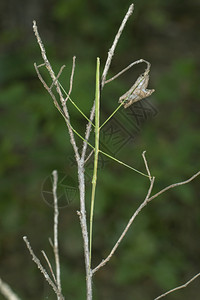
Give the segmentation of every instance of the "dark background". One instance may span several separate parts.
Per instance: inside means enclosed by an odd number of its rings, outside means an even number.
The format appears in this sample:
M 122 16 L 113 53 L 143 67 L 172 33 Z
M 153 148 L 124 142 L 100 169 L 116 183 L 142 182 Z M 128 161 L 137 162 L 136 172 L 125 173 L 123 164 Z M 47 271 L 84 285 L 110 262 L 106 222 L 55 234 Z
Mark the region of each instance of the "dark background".
M 65 124 L 36 75 L 33 62 L 42 63 L 39 49 L 32 31 L 32 19 L 36 20 L 52 66 L 57 72 L 62 64 L 66 65 L 61 81 L 68 91 L 72 56 L 77 56 L 72 98 L 87 115 L 90 111 L 95 87 L 95 65 L 97 56 L 101 57 L 102 69 L 114 37 L 131 2 L 118 0 L 83 1 L 79 0 L 42 0 L 29 1 L 3 0 L 0 4 L 0 79 L 1 137 L 0 160 L 1 186 L 0 195 L 0 276 L 24 299 L 55 299 L 54 295 L 30 257 L 21 237 L 27 235 L 35 252 L 46 266 L 40 251 L 44 249 L 52 262 L 53 256 L 48 240 L 53 234 L 53 211 L 50 198 L 44 192 L 50 190 L 48 178 L 55 168 L 59 171 L 59 178 L 64 179 L 64 192 L 60 213 L 60 252 L 63 293 L 67 299 L 85 299 L 85 279 L 81 233 L 76 211 L 79 207 L 76 170 L 73 160 L 73 154 Z M 200 2 L 181 0 L 136 0 L 134 13 L 129 20 L 116 51 L 109 75 L 113 75 L 133 61 L 142 57 L 152 63 L 149 87 L 157 90 L 148 100 L 144 100 L 125 111 L 121 110 L 111 122 L 112 126 L 107 128 L 108 135 L 102 136 L 102 146 L 108 145 L 108 150 L 121 160 L 143 171 L 142 151 L 147 149 L 147 156 L 152 174 L 157 177 L 153 193 L 172 183 L 187 179 L 200 169 L 199 125 L 200 100 L 200 63 L 199 59 L 200 47 Z M 163 292 L 185 282 L 200 271 L 200 224 L 199 177 L 189 184 L 167 192 L 147 206 L 137 218 L 112 260 L 94 276 L 94 299 L 153 299 Z M 102 161 L 99 168 L 94 229 L 93 264 L 99 263 L 109 252 L 131 215 L 143 200 L 149 184 L 146 178 L 111 161 Z M 102 121 L 116 108 L 118 99 L 129 88 L 144 69 L 142 63 L 106 87 L 102 96 Z M 187 288 L 171 295 L 166 299 L 199 299 L 200 289 L 198 279 Z M 69 103 L 73 125 L 84 134 L 85 121 Z M 89 206 L 91 186 L 91 164 L 86 168 L 87 180 L 87 203 Z M 117 135 L 111 131 L 117 127 Z

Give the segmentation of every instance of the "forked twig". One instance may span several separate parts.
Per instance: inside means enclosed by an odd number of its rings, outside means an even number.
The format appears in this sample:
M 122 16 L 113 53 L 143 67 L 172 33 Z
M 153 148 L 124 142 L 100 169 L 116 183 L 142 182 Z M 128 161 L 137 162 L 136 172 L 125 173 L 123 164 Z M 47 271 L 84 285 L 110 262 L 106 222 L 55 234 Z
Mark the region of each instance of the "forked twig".
M 162 298 L 173 292 L 177 291 L 178 290 L 186 287 L 193 281 L 198 277 L 200 276 L 200 273 L 197 274 L 184 284 L 173 289 L 172 289 L 165 293 L 161 295 L 154 299 L 155 300 L 161 299 Z
M 70 81 L 70 85 L 69 90 L 67 96 L 64 101 L 65 105 L 70 96 L 72 91 L 73 83 L 74 74 L 75 68 L 75 64 L 76 56 L 73 56 L 72 70 L 71 72 Z
M 37 29 L 35 20 L 33 23 L 33 27 L 41 52 L 44 64 L 38 66 L 34 64 L 39 78 L 51 96 L 57 108 L 66 119 L 71 141 L 76 157 L 78 168 L 78 172 L 80 196 L 80 211 L 78 213 L 80 220 L 82 232 L 85 260 L 86 273 L 87 291 L 87 300 L 92 300 L 92 275 L 94 274 L 109 261 L 129 229 L 136 217 L 149 202 L 171 188 L 188 183 L 200 174 L 200 171 L 194 175 L 189 179 L 183 182 L 173 184 L 169 186 L 152 196 L 150 196 L 152 191 L 155 179 L 151 175 L 145 155 L 145 152 L 142 154 L 147 172 L 150 180 L 150 185 L 146 197 L 134 213 L 128 222 L 124 230 L 109 254 L 97 267 L 91 270 L 89 259 L 89 248 L 87 224 L 85 205 L 85 188 L 84 165 L 88 158 L 85 159 L 88 142 L 90 136 L 92 123 L 95 113 L 95 102 L 92 108 L 90 115 L 90 120 L 87 125 L 85 135 L 85 139 L 83 138 L 83 144 L 81 156 L 80 157 L 74 136 L 74 133 L 73 127 L 71 126 L 69 114 L 66 105 L 66 103 L 69 98 L 72 90 L 75 66 L 75 57 L 73 57 L 73 61 L 70 82 L 69 91 L 65 99 L 63 96 L 61 86 L 58 79 L 62 72 L 64 65 L 56 76 L 48 60 L 45 49 Z M 47 272 L 43 267 L 33 251 L 26 237 L 23 238 L 31 255 L 34 261 L 48 282 L 54 290 L 58 299 L 64 299 L 61 293 L 60 268 L 58 246 L 58 215 L 59 215 L 56 191 L 57 187 L 57 172 L 53 171 L 54 217 L 54 238 L 53 247 L 56 264 L 56 278 L 52 275 L 55 281 L 56 284 L 52 281 Z M 115 79 L 132 67 L 132 66 L 143 62 L 147 63 L 147 76 L 151 64 L 142 59 L 132 63 L 113 77 L 107 80 L 106 79 L 117 44 L 128 19 L 132 13 L 134 8 L 134 4 L 131 4 L 121 24 L 110 49 L 108 55 L 102 75 L 101 86 L 101 90 L 103 89 L 105 84 Z M 46 84 L 39 71 L 39 67 L 45 65 L 52 79 L 52 83 L 50 87 Z M 176 288 L 156 298 L 156 300 L 161 298 L 173 291 L 187 286 L 192 281 L 199 276 L 200 272 L 184 285 Z M 61 102 L 59 104 L 55 96 L 52 91 L 53 84 L 55 86 Z M 47 262 L 50 268 L 52 274 L 54 274 L 47 256 L 46 258 Z M 99 152 L 103 153 L 100 149 Z
M 150 186 L 148 190 L 147 194 L 144 201 L 143 202 L 138 208 L 132 216 L 129 221 L 121 235 L 112 249 L 110 253 L 107 257 L 107 258 L 102 261 L 99 265 L 92 270 L 93 274 L 95 273 L 109 261 L 117 249 L 122 240 L 125 236 L 128 230 L 132 224 L 136 217 L 145 206 L 147 205 L 149 197 L 151 193 L 154 183 L 155 178 L 153 177 L 151 181 Z
M 65 65 L 61 66 L 61 67 L 58 73 L 58 74 L 55 79 L 55 81 L 54 79 L 50 88 L 51 90 L 54 84 L 55 86 L 55 84 L 58 80 L 58 79 L 60 76 L 62 72 L 65 67 Z
M 149 202 L 155 198 L 156 198 L 160 195 L 168 190 L 178 186 L 180 186 L 188 183 L 195 179 L 196 177 L 200 175 L 200 171 L 198 171 L 198 172 L 188 179 L 188 180 L 181 182 L 169 185 L 169 186 L 161 190 L 161 191 L 150 197 L 148 201 L 149 201 Z
M 92 150 L 91 151 L 87 157 L 84 162 L 84 166 L 90 158 L 94 152 L 94 149 Z
M 44 61 L 45 65 L 47 69 L 48 70 L 53 82 L 56 87 L 57 92 L 60 98 L 61 103 L 63 108 L 63 112 L 67 120 L 66 124 L 68 128 L 68 131 L 70 136 L 70 140 L 74 150 L 77 163 L 79 161 L 80 157 L 76 143 L 73 131 L 70 125 L 71 125 L 70 120 L 69 114 L 67 108 L 65 104 L 65 101 L 58 81 L 56 78 L 55 74 L 47 57 L 45 48 L 40 37 L 36 23 L 36 21 L 33 21 L 33 30 L 35 34 L 36 38 L 40 48 L 42 57 Z M 59 110 L 60 112 L 62 111 L 60 110 Z
M 145 165 L 145 167 L 149 176 L 149 177 L 150 182 L 152 177 L 150 171 L 150 170 L 148 166 L 148 163 L 145 156 L 146 151 L 143 151 L 142 155 Z
M 57 287 L 51 279 L 48 274 L 46 270 L 42 265 L 40 261 L 34 253 L 30 244 L 26 236 L 24 236 L 23 239 L 24 240 L 29 251 L 31 255 L 33 260 L 45 278 L 46 280 L 53 289 L 56 294 L 58 298 L 59 299 L 64 300 L 64 298 L 62 294 L 59 291 Z
M 44 64 L 37 66 L 37 65 L 35 62 L 34 65 L 36 72 L 38 76 L 38 77 L 42 83 L 44 87 L 48 92 L 52 98 L 54 102 L 54 104 L 59 111 L 60 112 L 62 113 L 62 110 L 55 96 L 52 91 L 52 88 L 47 85 L 41 74 L 39 70 L 39 67 L 44 66 Z
M 86 217 L 85 210 L 85 197 L 84 186 L 83 186 L 85 181 L 84 176 L 84 164 L 86 152 L 91 131 L 93 119 L 94 119 L 95 111 L 95 99 L 90 113 L 90 123 L 89 121 L 86 127 L 85 137 L 85 141 L 83 143 L 80 162 L 79 167 L 79 178 L 80 200 L 80 204 L 81 208 L 79 214 L 80 222 L 82 230 L 82 233 L 84 241 L 84 247 L 85 259 L 87 279 L 86 281 L 87 283 L 87 298 L 88 300 L 92 299 L 92 274 L 90 266 L 89 255 L 87 227 Z M 102 90 L 105 83 L 106 78 L 115 49 L 118 41 L 120 37 L 126 23 L 130 15 L 132 14 L 133 10 L 133 3 L 129 8 L 129 9 L 124 18 L 121 25 L 115 38 L 112 46 L 109 52 L 108 51 L 108 56 L 104 69 L 101 82 L 101 90 Z M 88 265 L 89 263 L 89 267 L 87 267 Z
M 55 283 L 57 286 L 57 283 L 56 278 L 54 274 L 53 269 L 49 260 L 45 252 L 43 250 L 41 251 L 49 267 L 49 269 L 51 273 Z
M 60 97 L 61 103 L 65 102 L 59 85 L 55 74 L 47 57 L 45 48 L 42 41 L 40 36 L 38 30 L 35 19 L 33 22 L 33 30 L 35 34 L 38 44 L 40 48 L 42 57 L 44 61 L 45 66 L 47 69 L 52 79 L 53 83 L 56 87 L 56 89 Z M 61 66 L 61 70 L 62 72 L 62 68 Z M 68 117 L 67 115 L 66 117 Z
M 134 6 L 135 5 L 131 4 L 123 20 L 115 37 L 112 45 L 108 53 L 107 59 L 105 64 L 102 76 L 101 83 L 101 91 L 102 91 L 105 84 L 106 77 L 109 70 L 113 55 L 114 55 L 115 49 L 119 40 L 120 37 L 126 24 L 126 23 L 133 12 Z M 90 136 L 92 126 L 91 122 L 93 122 L 94 117 L 95 113 L 95 100 L 94 103 L 90 113 L 90 123 L 89 121 L 86 127 L 85 138 L 86 141 L 88 141 Z M 82 155 L 81 156 L 84 161 L 85 159 L 85 158 L 87 147 L 87 142 L 83 143 L 82 151 Z
M 126 227 L 118 240 L 111 251 L 107 258 L 102 261 L 97 267 L 92 270 L 93 274 L 106 264 L 109 261 L 116 250 L 118 248 L 119 244 L 123 238 L 136 217 L 141 211 L 149 202 L 157 197 L 166 191 L 175 187 L 186 184 L 193 180 L 198 176 L 200 175 L 200 171 L 199 171 L 187 180 L 185 181 L 173 184 L 165 188 L 151 197 L 150 196 L 153 186 L 155 178 L 154 177 L 150 180 L 151 184 L 146 197 L 142 204 L 140 205 L 131 218 L 128 223 Z M 148 168 L 148 164 L 147 167 L 145 168 Z

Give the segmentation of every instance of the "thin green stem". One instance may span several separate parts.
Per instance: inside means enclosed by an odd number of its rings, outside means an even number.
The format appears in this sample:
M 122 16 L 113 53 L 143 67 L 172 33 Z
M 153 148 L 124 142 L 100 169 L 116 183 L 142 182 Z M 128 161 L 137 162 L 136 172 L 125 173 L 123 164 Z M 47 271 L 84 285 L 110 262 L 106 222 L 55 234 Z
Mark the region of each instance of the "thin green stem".
M 113 160 L 119 163 L 120 164 L 121 164 L 130 169 L 144 176 L 149 178 L 150 176 L 134 168 L 119 160 L 100 150 L 99 151 L 99 152 Z
M 93 225 L 94 205 L 96 188 L 97 176 L 98 163 L 99 145 L 99 134 L 100 130 L 99 126 L 100 110 L 100 71 L 99 73 L 100 65 L 100 60 L 101 59 L 97 58 L 96 77 L 96 84 L 95 103 L 95 141 L 94 160 L 94 166 L 93 170 L 92 187 L 91 202 L 90 215 L 90 265 L 91 267 L 92 247 L 92 237 Z
M 149 175 L 145 174 L 142 172 L 121 161 L 115 158 L 99 149 L 98 148 L 98 152 L 99 152 L 113 160 L 126 167 L 144 176 L 149 178 Z M 75 130 L 71 124 L 65 116 L 62 111 L 58 109 L 61 114 L 67 123 L 71 128 L 76 135 L 84 141 L 93 149 L 95 149 L 95 147 L 91 144 Z M 100 128 L 101 128 L 100 126 L 99 130 L 100 132 Z M 96 131 L 96 128 L 95 129 Z
M 91 123 L 94 128 L 95 126 L 91 121 L 81 110 L 75 103 L 68 94 L 63 87 L 59 81 L 58 82 L 61 88 L 65 94 L 69 99 L 70 101 L 74 106 L 84 117 L 87 121 Z
M 105 121 L 100 127 L 100 130 L 113 116 L 120 108 L 128 98 L 129 96 L 128 94 L 127 96 L 120 104 L 113 112 Z M 142 79 L 137 83 L 139 84 L 135 86 L 131 92 L 131 94 L 134 92 L 139 85 Z
M 73 128 L 73 127 L 66 117 L 62 111 L 63 110 L 61 110 L 56 107 L 63 117 L 68 125 L 69 125 L 73 132 L 80 138 L 85 142 L 93 149 L 95 149 L 95 147 L 91 144 L 82 136 L 76 131 L 77 130 Z
M 120 104 L 113 112 L 105 121 L 100 127 L 100 130 L 113 116 L 120 108 L 123 104 L 125 100 L 121 103 Z

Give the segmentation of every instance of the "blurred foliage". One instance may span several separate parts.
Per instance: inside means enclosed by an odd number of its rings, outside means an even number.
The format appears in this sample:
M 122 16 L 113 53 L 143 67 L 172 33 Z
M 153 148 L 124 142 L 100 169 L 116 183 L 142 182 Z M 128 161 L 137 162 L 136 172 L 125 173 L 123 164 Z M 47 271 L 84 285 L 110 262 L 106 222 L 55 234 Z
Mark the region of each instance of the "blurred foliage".
M 23 299 L 56 299 L 32 261 L 22 240 L 22 235 L 27 235 L 36 253 L 41 257 L 40 250 L 44 249 L 53 261 L 53 256 L 48 240 L 52 233 L 53 211 L 43 193 L 44 182 L 54 169 L 71 178 L 68 189 L 73 201 L 60 210 L 60 239 L 62 271 L 63 293 L 71 299 L 84 299 L 85 290 L 84 265 L 81 234 L 76 211 L 79 206 L 77 190 L 77 179 L 74 156 L 64 122 L 36 76 L 33 63 L 42 63 L 38 46 L 32 31 L 32 19 L 36 20 L 52 66 L 58 71 L 61 65 L 67 65 L 60 80 L 68 91 L 73 54 L 77 56 L 76 66 L 72 98 L 86 114 L 89 114 L 94 96 L 95 70 L 96 57 L 100 56 L 103 65 L 115 34 L 130 3 L 129 1 L 108 1 L 54 0 L 26 1 L 2 0 L 0 6 L 1 18 L 0 93 L 1 125 L 0 172 L 1 176 L 0 261 L 0 276 L 12 286 Z M 139 169 L 145 171 L 141 156 L 142 150 L 147 150 L 147 156 L 152 173 L 156 177 L 155 192 L 172 183 L 187 179 L 199 170 L 200 160 L 199 128 L 200 94 L 199 81 L 200 75 L 199 60 L 200 40 L 199 1 L 173 0 L 136 0 L 134 14 L 129 20 L 116 51 L 109 75 L 112 76 L 132 61 L 141 58 L 149 60 L 152 65 L 150 87 L 157 91 L 149 99 L 135 105 L 129 110 L 120 112 L 105 129 L 102 136 L 102 147 L 120 159 Z M 156 199 L 140 214 L 110 263 L 94 277 L 94 291 L 95 299 L 152 299 L 164 291 L 184 282 L 199 271 L 199 233 L 200 227 L 199 178 L 188 185 L 177 188 Z M 109 252 L 131 215 L 144 198 L 149 184 L 146 179 L 135 173 L 101 157 L 98 182 L 94 231 L 94 265 L 101 261 Z M 117 100 L 133 83 L 145 66 L 140 65 L 128 72 L 106 87 L 102 96 L 102 121 L 116 108 Z M 199 299 L 200 287 L 194 284 L 186 289 L 168 297 L 168 299 Z M 69 102 L 73 125 L 83 134 L 85 129 L 85 122 Z M 86 170 L 88 208 L 90 200 L 92 160 L 89 160 Z

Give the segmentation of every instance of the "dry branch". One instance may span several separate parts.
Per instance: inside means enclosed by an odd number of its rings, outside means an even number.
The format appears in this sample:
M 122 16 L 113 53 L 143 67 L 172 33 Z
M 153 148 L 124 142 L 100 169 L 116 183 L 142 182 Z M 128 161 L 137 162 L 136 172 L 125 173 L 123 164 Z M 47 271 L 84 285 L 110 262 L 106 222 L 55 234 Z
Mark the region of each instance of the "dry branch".
M 140 63 L 144 63 L 143 62 L 147 64 L 147 69 L 145 70 L 149 70 L 150 68 L 150 63 L 147 61 L 143 59 L 140 59 L 136 61 L 131 63 L 131 64 L 128 65 L 128 66 L 118 73 L 111 78 L 105 81 L 105 85 L 106 84 L 114 80 L 124 73 L 125 72 L 127 71 L 135 65 Z
M 180 186 L 188 183 L 195 179 L 196 177 L 200 175 L 200 171 L 199 171 L 191 177 L 185 181 L 169 185 L 169 186 L 163 189 L 162 190 L 151 197 L 149 198 L 148 202 L 149 202 L 155 198 L 156 198 L 160 195 L 168 190 L 178 186 Z
M 103 88 L 105 84 L 106 79 L 108 71 L 109 71 L 110 66 L 115 50 L 120 37 L 127 22 L 129 18 L 133 12 L 134 8 L 134 4 L 131 4 L 122 22 L 116 35 L 112 45 L 108 53 L 108 55 L 103 72 L 102 77 L 101 84 L 101 88 Z
M 23 239 L 24 240 L 29 251 L 31 255 L 33 260 L 37 266 L 38 268 L 41 272 L 46 280 L 52 288 L 56 294 L 58 299 L 63 300 L 64 300 L 64 298 L 63 296 L 58 289 L 58 288 L 51 279 L 48 274 L 46 270 L 42 265 L 40 261 L 37 257 L 33 251 L 31 246 L 26 236 L 24 236 Z
M 65 100 L 62 93 L 59 83 L 55 74 L 47 57 L 45 48 L 40 37 L 36 23 L 36 21 L 33 21 L 33 30 L 35 34 L 36 38 L 40 48 L 42 57 L 44 61 L 46 67 L 50 75 L 55 86 L 60 99 L 61 104 L 63 109 L 63 112 L 67 121 L 66 120 L 66 125 L 67 125 L 71 143 L 74 150 L 76 160 L 77 162 L 80 158 L 74 135 L 73 131 L 71 127 L 70 118 L 66 105 Z M 41 81 L 40 77 L 39 78 Z
M 55 283 L 57 286 L 57 283 L 56 278 L 54 274 L 53 269 L 49 260 L 45 252 L 46 251 L 41 250 L 43 251 L 41 251 L 49 267 L 49 269 L 51 273 Z
M 107 257 L 107 258 L 102 261 L 97 267 L 92 270 L 93 274 L 95 273 L 109 261 L 115 252 L 119 245 L 122 240 L 126 234 L 131 225 L 135 219 L 136 217 L 141 211 L 149 202 L 157 197 L 166 191 L 175 187 L 186 184 L 193 180 L 198 176 L 200 175 L 200 171 L 199 171 L 187 180 L 185 181 L 173 184 L 165 188 L 151 197 L 150 196 L 153 186 L 155 178 L 154 177 L 150 180 L 151 184 L 146 197 L 142 204 L 141 204 L 135 212 L 130 219 L 128 223 L 117 242 L 116 243 L 110 253 Z M 149 170 L 147 162 L 143 152 L 143 156 L 145 163 L 146 169 Z M 150 171 L 148 171 L 149 173 L 150 175 Z
M 55 169 L 52 173 L 53 177 L 53 189 L 54 207 L 54 242 L 53 247 L 55 260 L 56 268 L 56 280 L 58 289 L 60 294 L 61 294 L 61 287 L 60 270 L 60 261 L 59 257 L 58 238 L 58 222 L 59 212 L 58 208 L 57 191 L 57 187 L 58 177 L 57 172 Z
M 102 76 L 101 83 L 101 91 L 103 90 L 108 71 L 109 71 L 110 66 L 116 47 L 122 33 L 126 24 L 134 9 L 134 5 L 132 4 L 131 4 L 123 20 L 115 37 L 111 47 L 108 53 L 107 59 L 105 64 Z M 90 123 L 89 121 L 86 127 L 85 138 L 86 141 L 88 141 L 90 136 L 91 131 L 91 127 L 92 127 L 91 123 L 93 121 L 95 113 L 95 101 L 94 103 L 90 113 Z M 84 142 L 83 145 L 82 151 L 82 155 L 81 156 L 84 161 L 85 159 L 85 158 L 87 147 L 87 142 Z
M 193 281 L 198 277 L 200 276 L 200 273 L 197 274 L 184 284 L 173 289 L 172 289 L 165 293 L 161 295 L 154 299 L 155 300 L 161 299 L 162 298 L 166 296 L 171 293 L 186 287 Z
M 11 287 L 0 278 L 0 293 L 8 300 L 21 300 L 11 288 Z
M 136 217 L 146 205 L 147 205 L 149 196 L 151 193 L 153 186 L 155 178 L 153 177 L 151 181 L 150 186 L 148 190 L 147 194 L 144 201 L 143 202 L 138 208 L 132 216 L 129 221 L 121 235 L 112 249 L 110 253 L 107 257 L 107 258 L 102 261 L 99 265 L 92 270 L 93 274 L 95 273 L 109 261 L 117 249 L 122 240 L 125 236 L 128 230 L 132 224 Z
M 69 90 L 67 96 L 64 101 L 65 103 L 65 105 L 70 96 L 72 91 L 73 83 L 74 74 L 75 68 L 75 64 L 76 56 L 73 57 L 72 69 L 70 79 L 70 85 Z

